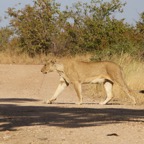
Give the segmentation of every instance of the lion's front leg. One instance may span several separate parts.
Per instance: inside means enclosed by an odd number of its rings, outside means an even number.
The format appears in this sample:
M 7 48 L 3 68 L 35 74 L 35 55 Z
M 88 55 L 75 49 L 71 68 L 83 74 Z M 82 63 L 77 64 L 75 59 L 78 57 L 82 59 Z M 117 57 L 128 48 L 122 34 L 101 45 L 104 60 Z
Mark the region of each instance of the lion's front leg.
M 54 94 L 51 98 L 51 99 L 46 101 L 47 104 L 53 104 L 51 103 L 57 99 L 57 98 L 61 93 L 67 86 L 67 85 L 64 81 L 60 81 L 60 83 L 57 88 Z
M 77 103 L 75 103 L 81 105 L 82 103 L 83 98 L 81 92 L 82 94 L 81 83 L 77 82 L 74 82 L 73 84 L 76 92 L 79 99 L 79 102 Z

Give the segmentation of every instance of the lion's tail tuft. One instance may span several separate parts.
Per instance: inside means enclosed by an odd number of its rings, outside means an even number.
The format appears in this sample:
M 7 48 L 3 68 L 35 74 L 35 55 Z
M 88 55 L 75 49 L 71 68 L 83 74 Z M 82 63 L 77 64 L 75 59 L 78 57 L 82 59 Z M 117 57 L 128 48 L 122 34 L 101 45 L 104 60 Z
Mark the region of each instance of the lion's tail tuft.
M 139 93 L 143 93 L 144 95 L 144 90 L 140 90 Z

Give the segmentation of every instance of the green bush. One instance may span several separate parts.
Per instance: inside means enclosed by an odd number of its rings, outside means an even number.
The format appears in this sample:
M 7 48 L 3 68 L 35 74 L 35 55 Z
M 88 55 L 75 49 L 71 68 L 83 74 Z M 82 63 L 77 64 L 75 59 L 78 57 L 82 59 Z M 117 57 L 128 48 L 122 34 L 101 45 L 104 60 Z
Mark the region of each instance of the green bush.
M 13 31 L 7 27 L 3 28 L 1 28 L 0 31 L 0 51 L 2 51 L 6 50 L 7 46 L 8 45 L 10 41 L 10 37 L 13 35 Z
M 11 26 L 15 29 L 15 33 L 19 39 L 19 43 L 21 50 L 26 52 L 32 55 L 43 53 L 47 54 L 52 53 L 58 55 L 71 55 L 87 53 L 95 53 L 99 55 L 98 58 L 105 54 L 110 56 L 114 54 L 129 53 L 133 55 L 139 55 L 143 49 L 144 41 L 143 31 L 144 31 L 144 17 L 141 13 L 141 19 L 134 28 L 128 24 L 124 22 L 124 19 L 118 20 L 113 17 L 115 12 L 119 13 L 123 13 L 123 8 L 126 3 L 123 3 L 119 0 L 112 0 L 109 2 L 105 2 L 102 0 L 93 0 L 89 3 L 81 3 L 79 2 L 70 7 L 67 6 L 65 10 L 63 11 L 60 10 L 60 5 L 54 1 L 48 0 L 34 0 L 34 6 L 27 5 L 24 9 L 18 10 L 14 8 L 9 8 L 8 13 L 12 18 L 11 22 Z
M 20 46 L 22 49 L 30 54 L 41 53 L 41 52 L 46 53 L 50 51 L 50 48 L 52 41 L 53 40 L 57 32 L 57 28 L 58 29 L 56 25 L 57 20 L 57 16 L 59 13 L 59 8 L 58 10 L 59 5 L 54 2 L 52 2 L 45 0 L 35 0 L 33 6 L 27 5 L 24 9 L 20 10 L 17 10 L 13 8 L 9 8 L 8 10 L 8 14 L 14 18 L 11 20 L 11 24 L 15 29 L 16 34 L 19 36 L 20 44 Z

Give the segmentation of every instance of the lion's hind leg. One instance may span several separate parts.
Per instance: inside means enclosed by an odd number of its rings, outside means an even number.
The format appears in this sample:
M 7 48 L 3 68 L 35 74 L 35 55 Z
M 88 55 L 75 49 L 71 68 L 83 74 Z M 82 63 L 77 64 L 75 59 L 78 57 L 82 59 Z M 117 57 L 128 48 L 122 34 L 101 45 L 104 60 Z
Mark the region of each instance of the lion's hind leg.
M 113 83 L 109 81 L 107 81 L 104 83 L 104 87 L 106 92 L 106 96 L 107 96 L 105 100 L 105 101 L 99 103 L 102 105 L 104 105 L 108 103 L 113 97 L 113 89 L 112 91 L 113 87 Z

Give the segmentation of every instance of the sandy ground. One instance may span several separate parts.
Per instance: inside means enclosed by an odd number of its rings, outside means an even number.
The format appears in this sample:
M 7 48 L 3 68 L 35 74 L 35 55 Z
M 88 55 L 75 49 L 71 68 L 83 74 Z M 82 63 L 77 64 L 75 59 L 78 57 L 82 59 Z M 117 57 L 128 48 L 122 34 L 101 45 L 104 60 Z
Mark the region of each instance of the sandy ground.
M 0 65 L 0 144 L 129 144 L 144 144 L 144 105 L 138 106 L 126 105 L 118 104 L 114 104 L 104 106 L 98 105 L 98 100 L 96 99 L 95 101 L 85 96 L 83 105 L 75 105 L 77 98 L 72 85 L 63 92 L 55 103 L 50 105 L 48 104 L 44 104 L 43 101 L 51 97 L 55 90 L 58 84 L 59 76 L 55 73 L 51 73 L 45 76 L 41 74 L 40 70 L 42 66 L 38 65 Z

